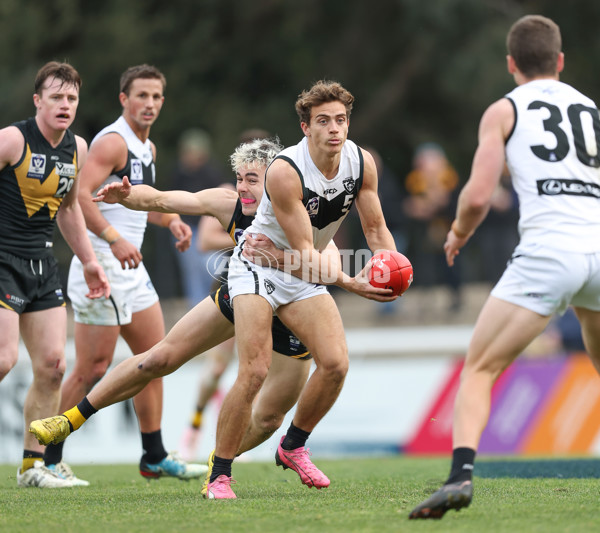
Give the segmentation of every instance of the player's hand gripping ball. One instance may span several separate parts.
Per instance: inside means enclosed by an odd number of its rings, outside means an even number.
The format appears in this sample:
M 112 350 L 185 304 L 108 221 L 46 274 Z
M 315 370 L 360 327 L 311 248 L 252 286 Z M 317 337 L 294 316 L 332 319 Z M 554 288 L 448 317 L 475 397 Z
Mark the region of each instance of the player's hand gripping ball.
M 398 252 L 387 250 L 373 256 L 370 260 L 372 267 L 368 273 L 370 285 L 380 288 L 392 289 L 395 296 L 400 296 L 408 289 L 413 280 L 413 269 L 409 260 L 402 254 Z

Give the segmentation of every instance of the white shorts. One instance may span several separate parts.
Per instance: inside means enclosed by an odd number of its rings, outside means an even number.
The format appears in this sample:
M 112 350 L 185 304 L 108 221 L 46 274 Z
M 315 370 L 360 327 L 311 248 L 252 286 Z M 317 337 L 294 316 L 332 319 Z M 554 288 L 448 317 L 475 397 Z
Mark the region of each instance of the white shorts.
M 551 250 L 541 245 L 530 244 L 517 247 L 503 275 L 491 292 L 492 296 L 512 303 L 528 309 L 544 316 L 548 316 L 556 312 L 563 314 L 569 305 L 580 307 L 594 311 L 600 311 L 600 253 L 580 253 Z
M 110 298 L 90 299 L 85 296 L 89 290 L 85 282 L 82 264 L 75 255 L 71 263 L 68 278 L 67 292 L 73 308 L 75 321 L 84 324 L 108 326 L 123 325 L 131 323 L 133 313 L 147 309 L 159 300 L 159 299 L 142 261 L 136 269 L 123 270 L 119 261 L 112 254 L 104 254 L 96 252 L 96 255 L 108 278 L 111 289 Z
M 239 294 L 256 294 L 265 298 L 275 311 L 278 307 L 293 302 L 328 293 L 326 286 L 307 282 L 278 270 L 271 268 L 258 266 L 241 256 L 240 249 L 238 245 L 229 261 L 228 280 L 229 294 L 232 300 Z

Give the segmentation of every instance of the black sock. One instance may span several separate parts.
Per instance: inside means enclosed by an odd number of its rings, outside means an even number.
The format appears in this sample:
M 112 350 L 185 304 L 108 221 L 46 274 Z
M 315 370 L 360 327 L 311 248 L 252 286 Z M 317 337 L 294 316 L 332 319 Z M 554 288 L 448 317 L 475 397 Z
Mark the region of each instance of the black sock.
M 93 407 L 89 401 L 86 396 L 77 404 L 77 408 L 78 408 L 82 416 L 87 420 L 91 416 L 97 412 L 97 409 Z
M 63 451 L 64 441 L 57 444 L 51 444 L 47 446 L 44 455 L 44 463 L 47 465 L 54 465 L 60 463 L 62 459 Z
M 310 436 L 310 432 L 305 431 L 295 426 L 292 422 L 289 428 L 283 441 L 281 445 L 284 450 L 292 450 L 297 448 L 304 447 L 309 436 Z
M 142 457 L 142 461 L 151 464 L 156 464 L 163 460 L 168 454 L 164 447 L 162 439 L 161 430 L 156 430 L 158 431 L 147 433 L 141 433 L 142 445 L 145 453 Z
M 232 465 L 233 459 L 225 459 L 214 455 L 214 461 L 211 473 L 210 480 L 211 484 L 219 475 L 224 475 L 231 478 Z
M 450 475 L 445 484 L 456 483 L 460 483 L 464 481 L 472 481 L 472 476 L 476 451 L 470 448 L 457 448 L 453 450 L 453 457 Z

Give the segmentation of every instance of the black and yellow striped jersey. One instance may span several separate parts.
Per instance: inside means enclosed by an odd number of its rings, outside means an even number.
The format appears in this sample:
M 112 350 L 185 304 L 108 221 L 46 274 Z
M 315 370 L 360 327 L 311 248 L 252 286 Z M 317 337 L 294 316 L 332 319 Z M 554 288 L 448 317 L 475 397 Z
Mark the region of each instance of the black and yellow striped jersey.
M 254 219 L 254 215 L 244 215 L 242 211 L 242 205 L 240 199 L 238 198 L 233 215 L 228 226 L 227 231 L 235 244 L 237 244 L 244 230 L 249 227 Z
M 66 130 L 63 141 L 54 149 L 40 131 L 33 117 L 13 124 L 23 133 L 25 141 L 23 153 L 19 161 L 14 166 L 7 166 L 0 170 L 0 249 L 20 257 L 31 259 L 39 259 L 51 255 L 53 234 L 57 212 L 65 195 L 71 190 L 78 173 L 77 148 L 75 136 L 70 130 Z

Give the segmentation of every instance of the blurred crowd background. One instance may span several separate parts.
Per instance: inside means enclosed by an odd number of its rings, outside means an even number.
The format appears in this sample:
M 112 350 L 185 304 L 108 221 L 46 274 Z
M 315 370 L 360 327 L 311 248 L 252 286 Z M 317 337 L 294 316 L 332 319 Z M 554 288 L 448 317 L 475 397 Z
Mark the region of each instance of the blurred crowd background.
M 234 181 L 227 157 L 247 133 L 277 135 L 284 145 L 296 144 L 302 136 L 293 106 L 298 94 L 318 79 L 337 79 L 356 96 L 349 137 L 374 154 L 380 170 L 380 193 L 386 218 L 400 250 L 410 258 L 415 268 L 415 287 L 444 286 L 450 291 L 449 310 L 458 310 L 464 304 L 464 286 L 497 280 L 516 242 L 517 206 L 508 173 L 499 187 L 489 216 L 452 270 L 445 267 L 441 247 L 453 216 L 458 192 L 468 176 L 480 117 L 486 106 L 513 88 L 513 81 L 505 69 L 505 35 L 512 22 L 526 13 L 539 13 L 553 18 L 562 28 L 566 67 L 561 79 L 600 99 L 600 76 L 592 69 L 600 52 L 600 4 L 586 1 L 448 0 L 325 0 L 196 0 L 141 0 L 90 2 L 82 0 L 58 0 L 43 3 L 31 0 L 3 0 L 0 4 L 0 104 L 3 126 L 32 115 L 33 76 L 47 60 L 69 60 L 82 74 L 81 101 L 73 130 L 88 140 L 121 112 L 118 97 L 119 75 L 129 66 L 141 63 L 155 64 L 167 77 L 166 101 L 150 137 L 158 146 L 157 187 L 195 190 Z M 179 298 L 203 289 L 186 285 L 186 258 L 177 258 L 166 230 L 150 227 L 143 247 L 144 260 L 161 298 Z M 338 247 L 363 248 L 355 212 L 339 236 Z M 57 252 L 66 273 L 71 254 L 58 243 Z

